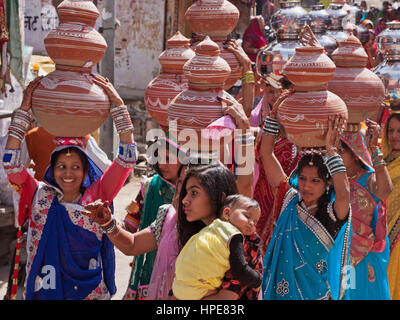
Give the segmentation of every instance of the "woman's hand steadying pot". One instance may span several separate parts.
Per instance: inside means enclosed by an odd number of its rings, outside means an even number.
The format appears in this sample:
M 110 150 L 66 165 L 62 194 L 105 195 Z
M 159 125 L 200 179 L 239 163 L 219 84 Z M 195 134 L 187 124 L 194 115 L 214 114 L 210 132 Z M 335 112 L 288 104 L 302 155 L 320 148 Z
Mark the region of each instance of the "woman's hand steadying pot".
M 20 108 L 25 111 L 27 111 L 31 109 L 32 99 L 32 95 L 34 91 L 40 83 L 40 82 L 43 78 L 43 76 L 39 76 L 32 80 L 26 88 L 23 93 L 23 97 Z
M 106 78 L 100 75 L 91 73 L 93 82 L 103 88 L 106 92 L 111 102 L 117 107 L 124 105 L 124 102 L 111 82 Z
M 326 150 L 329 152 L 332 148 L 336 148 L 338 146 L 340 137 L 344 131 L 346 127 L 346 119 L 344 118 L 339 114 L 334 116 L 329 116 L 328 121 L 328 130 L 326 135 L 325 142 Z
M 218 100 L 222 103 L 223 111 L 225 115 L 229 115 L 233 118 L 238 129 L 240 129 L 245 130 L 250 129 L 250 122 L 244 111 L 243 106 L 235 101 L 230 100 L 229 97 L 218 96 Z

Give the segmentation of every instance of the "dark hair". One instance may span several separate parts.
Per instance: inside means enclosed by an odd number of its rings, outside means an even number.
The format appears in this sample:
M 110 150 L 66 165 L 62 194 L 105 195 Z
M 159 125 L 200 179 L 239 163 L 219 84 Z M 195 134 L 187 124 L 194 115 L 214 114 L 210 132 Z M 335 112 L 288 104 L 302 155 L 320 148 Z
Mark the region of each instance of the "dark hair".
M 54 174 L 54 169 L 60 155 L 70 153 L 68 152 L 73 152 L 77 153 L 82 163 L 84 173 L 88 173 L 87 172 L 89 168 L 89 164 L 88 160 L 86 156 L 82 151 L 77 148 L 73 147 L 69 147 L 56 152 L 51 156 L 50 167 L 50 172 L 51 176 L 55 181 Z M 83 185 L 85 178 L 84 178 L 81 185 L 80 190 L 81 193 L 83 193 L 85 189 Z
M 223 195 L 227 196 L 238 193 L 238 191 L 235 179 L 233 175 L 229 169 L 219 164 L 212 165 L 202 166 L 192 168 L 187 174 L 182 184 L 177 212 L 178 215 L 177 220 L 177 228 L 179 245 L 182 248 L 190 238 L 192 236 L 200 231 L 206 225 L 201 221 L 188 222 L 185 215 L 182 202 L 187 193 L 186 188 L 187 181 L 192 177 L 197 178 L 202 187 L 204 188 L 209 198 L 212 210 L 218 217 L 223 204 Z
M 228 196 L 227 196 L 224 202 L 220 212 L 219 216 L 221 216 L 224 209 L 227 208 L 231 208 L 231 209 L 235 208 L 238 203 L 242 201 L 246 203 L 248 208 L 255 208 L 260 209 L 260 205 L 257 201 L 242 194 L 236 194 Z
M 331 177 L 328 169 L 322 156 L 318 154 L 313 154 L 309 155 L 304 155 L 299 161 L 297 169 L 297 173 L 300 175 L 304 167 L 308 166 L 309 167 L 315 167 L 317 168 L 318 177 L 323 180 L 326 186 L 327 186 L 329 182 Z M 322 196 L 318 200 L 318 210 L 322 210 L 326 213 L 326 209 L 331 197 L 331 193 L 334 188 L 330 187 L 328 192 L 324 192 Z M 311 166 L 310 164 L 311 161 L 314 164 Z

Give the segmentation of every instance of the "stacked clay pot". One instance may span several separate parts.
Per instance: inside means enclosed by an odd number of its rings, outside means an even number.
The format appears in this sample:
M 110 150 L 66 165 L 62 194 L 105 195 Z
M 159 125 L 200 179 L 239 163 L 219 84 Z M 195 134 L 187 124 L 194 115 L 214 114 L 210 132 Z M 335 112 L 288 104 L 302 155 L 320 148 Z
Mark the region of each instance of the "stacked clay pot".
M 348 117 L 347 109 L 343 100 L 335 94 L 327 90 L 327 84 L 333 77 L 336 68 L 334 63 L 324 52 L 322 47 L 314 46 L 316 47 L 296 47 L 296 53 L 283 68 L 289 80 L 294 84 L 294 93 L 282 102 L 278 109 L 277 117 L 279 121 L 283 126 L 288 139 L 301 148 L 323 148 L 325 145 L 325 138 L 328 126 L 328 117 L 338 114 L 342 115 L 346 120 Z
M 184 73 L 188 80 L 188 88 L 176 96 L 168 107 L 168 121 L 176 121 L 176 128 L 178 132 L 178 142 L 186 142 L 185 146 L 190 149 L 199 152 L 219 149 L 219 145 L 213 144 L 211 139 L 202 139 L 201 135 L 201 131 L 214 121 L 224 116 L 221 103 L 217 97 L 223 95 L 227 98 L 235 102 L 235 99 L 223 90 L 224 84 L 230 73 L 230 68 L 227 62 L 220 57 L 220 51 L 218 45 L 207 36 L 204 40 L 197 45 L 195 51 L 195 56 L 185 63 L 183 69 Z M 181 137 L 185 136 L 181 131 L 186 129 L 189 134 L 195 134 L 197 141 L 182 141 Z
M 111 104 L 107 95 L 104 90 L 92 81 L 91 68 L 101 60 L 107 48 L 107 44 L 103 38 L 94 28 L 99 13 L 92 1 L 72 0 L 65 0 L 57 8 L 60 21 L 59 26 L 48 34 L 44 41 L 47 52 L 56 65 L 56 70 L 43 78 L 32 96 L 32 109 L 35 117 L 39 123 L 43 127 L 50 133 L 56 136 L 83 136 L 92 132 L 102 125 L 108 116 Z
M 385 90 L 384 86 L 380 78 L 371 71 L 365 67 L 368 60 L 367 54 L 358 38 L 351 34 L 346 40 L 339 42 L 339 47 L 333 52 L 332 57 L 336 65 L 336 68 L 333 79 L 328 83 L 328 89 L 339 96 L 345 102 L 348 109 L 348 120 L 349 128 L 356 128 L 355 124 L 358 124 L 374 115 L 378 110 L 384 100 Z
M 179 31 L 167 41 L 167 48 L 159 57 L 159 61 L 162 67 L 160 74 L 150 82 L 145 91 L 144 99 L 147 110 L 154 120 L 159 123 L 162 128 L 168 127 L 167 111 L 170 103 L 179 93 L 188 88 L 188 82 L 183 73 L 183 65 L 195 55 L 194 51 L 190 47 L 190 39 L 186 38 Z
M 220 51 L 220 57 L 227 61 L 231 69 L 231 73 L 225 83 L 224 87 L 225 91 L 232 87 L 241 76 L 242 74 L 242 69 L 239 62 L 233 53 L 224 48 L 223 42 L 227 40 L 227 36 L 234 30 L 238 22 L 240 14 L 239 10 L 233 4 L 226 0 L 198 0 L 189 7 L 185 14 L 185 20 L 189 25 L 191 29 L 197 36 L 202 37 L 209 36 L 212 40 L 218 44 Z

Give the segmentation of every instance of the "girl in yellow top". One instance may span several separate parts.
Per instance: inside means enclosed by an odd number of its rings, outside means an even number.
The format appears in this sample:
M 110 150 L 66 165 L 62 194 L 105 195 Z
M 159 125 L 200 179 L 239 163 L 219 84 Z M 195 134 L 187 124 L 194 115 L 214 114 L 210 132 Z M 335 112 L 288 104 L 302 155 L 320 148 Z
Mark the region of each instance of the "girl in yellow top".
M 182 249 L 176 261 L 175 277 L 172 289 L 175 299 L 198 300 L 215 293 L 217 289 L 221 286 L 224 275 L 230 269 L 234 278 L 240 281 L 241 285 L 245 285 L 249 287 L 260 287 L 262 279 L 262 275 L 249 267 L 244 257 L 243 244 L 243 235 L 252 235 L 255 231 L 255 227 L 260 215 L 260 210 L 257 202 L 249 198 L 240 195 L 228 196 L 223 204 L 223 200 L 226 196 L 225 191 L 221 191 L 221 185 L 236 185 L 232 173 L 226 168 L 219 165 L 203 169 L 191 170 L 183 183 L 178 210 L 178 238 Z

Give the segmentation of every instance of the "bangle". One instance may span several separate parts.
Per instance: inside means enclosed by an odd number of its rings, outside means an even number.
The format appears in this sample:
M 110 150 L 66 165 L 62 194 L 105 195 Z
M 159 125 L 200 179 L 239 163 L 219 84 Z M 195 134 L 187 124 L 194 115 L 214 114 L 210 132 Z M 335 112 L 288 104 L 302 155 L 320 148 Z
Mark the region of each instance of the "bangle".
M 344 165 L 343 161 L 340 155 L 334 155 L 326 160 L 326 164 L 329 172 L 331 176 L 341 172 L 346 172 L 346 169 Z
M 252 71 L 249 71 L 245 72 L 242 76 L 241 81 L 242 79 L 242 84 L 253 84 L 255 83 L 255 79 L 254 72 Z
M 240 145 L 243 146 L 249 146 L 254 144 L 255 138 L 253 134 L 252 133 L 248 133 L 243 135 L 235 137 L 235 142 Z
M 117 225 L 116 219 L 113 217 L 111 221 L 112 222 L 110 222 L 106 225 L 101 226 L 102 230 L 107 234 L 110 234 L 111 233 L 116 229 Z
M 280 130 L 279 125 L 279 123 L 277 119 L 267 116 L 264 122 L 263 131 L 264 134 L 269 135 L 278 135 Z
M 118 134 L 122 132 L 129 131 L 133 131 L 133 125 L 131 121 L 130 115 L 129 113 L 126 105 L 121 105 L 121 106 L 113 108 L 110 111 L 117 130 Z
M 9 127 L 8 130 L 8 134 L 13 137 L 21 141 L 24 139 L 26 133 L 29 129 L 33 118 L 31 113 L 22 109 L 17 109 L 15 112 Z
M 377 149 L 373 154 L 371 158 L 372 158 L 372 160 L 378 156 L 383 156 L 383 154 L 381 150 L 379 149 Z
M 373 165 L 374 168 L 380 165 L 386 165 L 386 162 L 384 160 L 380 160 L 382 161 L 374 162 Z

